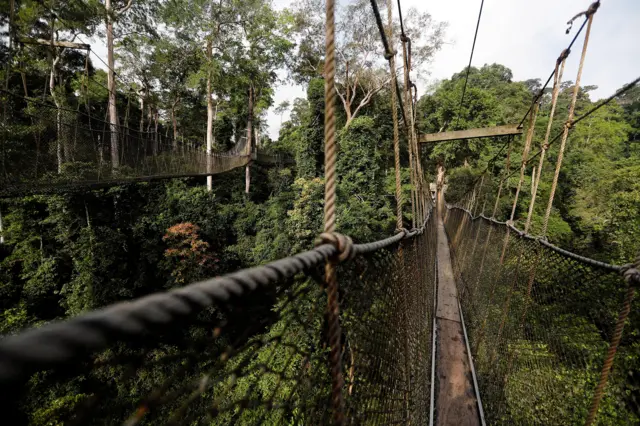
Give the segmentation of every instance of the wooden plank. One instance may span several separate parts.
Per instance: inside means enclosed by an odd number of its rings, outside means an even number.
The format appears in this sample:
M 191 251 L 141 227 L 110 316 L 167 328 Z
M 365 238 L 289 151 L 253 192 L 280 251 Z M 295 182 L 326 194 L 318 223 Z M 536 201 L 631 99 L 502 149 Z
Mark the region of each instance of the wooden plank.
M 458 305 L 457 292 L 450 257 L 450 252 L 448 242 L 442 221 L 440 220 L 438 224 L 438 238 L 437 245 L 438 267 L 438 287 L 437 302 L 436 317 L 459 322 L 460 318 Z
M 437 384 L 438 382 L 436 409 L 436 426 L 479 426 L 480 422 L 474 388 L 470 379 L 471 373 L 461 323 L 444 319 L 437 319 L 438 335 L 437 358 Z
M 90 50 L 90 45 L 86 44 L 70 42 L 66 41 L 54 41 L 42 39 L 21 38 L 23 39 L 19 39 L 19 42 L 26 44 L 35 44 L 47 46 L 63 47 L 77 49 L 86 50 Z
M 518 124 L 508 124 L 510 125 L 472 129 L 426 134 L 421 134 L 419 140 L 420 143 L 434 143 L 453 140 L 463 140 L 467 139 L 489 137 L 511 135 L 519 135 L 523 133 L 523 128 L 518 128 Z

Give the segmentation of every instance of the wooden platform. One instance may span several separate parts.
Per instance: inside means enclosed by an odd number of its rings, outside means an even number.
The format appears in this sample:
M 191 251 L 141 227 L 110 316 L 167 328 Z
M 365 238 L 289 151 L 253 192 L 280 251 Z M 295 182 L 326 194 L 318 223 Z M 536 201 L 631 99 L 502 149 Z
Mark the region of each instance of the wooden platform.
M 460 140 L 511 135 L 519 135 L 523 133 L 523 129 L 516 124 L 509 124 L 509 125 L 472 129 L 444 132 L 425 134 L 421 134 L 419 138 L 419 143 L 435 143 L 454 140 Z

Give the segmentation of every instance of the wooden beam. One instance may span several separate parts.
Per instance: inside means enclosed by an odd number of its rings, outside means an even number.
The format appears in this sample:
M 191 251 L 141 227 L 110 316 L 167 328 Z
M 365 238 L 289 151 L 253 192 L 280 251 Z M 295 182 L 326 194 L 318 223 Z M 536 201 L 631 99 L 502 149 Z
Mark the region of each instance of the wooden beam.
M 421 134 L 419 142 L 422 143 L 434 143 L 453 140 L 459 140 L 510 135 L 519 135 L 523 133 L 523 128 L 518 128 L 518 124 L 511 124 L 501 126 L 462 130 L 436 133 L 426 134 Z
M 75 49 L 88 50 L 90 49 L 90 45 L 65 41 L 54 41 L 42 39 L 23 38 L 18 41 L 25 44 L 34 44 L 48 46 L 62 47 Z

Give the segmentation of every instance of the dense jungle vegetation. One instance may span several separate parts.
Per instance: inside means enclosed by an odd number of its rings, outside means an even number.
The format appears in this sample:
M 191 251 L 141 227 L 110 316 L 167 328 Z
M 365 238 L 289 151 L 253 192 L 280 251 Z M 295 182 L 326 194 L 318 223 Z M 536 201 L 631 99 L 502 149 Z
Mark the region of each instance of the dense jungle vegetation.
M 26 103 L 8 92 L 102 119 L 110 118 L 109 102 L 115 102 L 119 125 L 189 140 L 203 151 L 209 138 L 215 151 L 225 151 L 248 129 L 251 143 L 271 152 L 292 156 L 294 164 L 267 166 L 253 164 L 250 192 L 245 194 L 245 168 L 214 176 L 211 191 L 203 178 L 187 178 L 0 199 L 0 333 L 9 334 L 122 301 L 281 258 L 309 248 L 322 227 L 324 88 L 323 71 L 323 8 L 319 0 L 303 0 L 290 9 L 276 10 L 269 0 L 163 1 L 149 0 L 113 1 L 0 0 L 0 26 L 3 39 L 14 41 L 0 45 L 3 115 L 3 155 L 35 161 L 35 155 L 20 144 L 20 138 L 36 133 L 53 140 L 57 133 L 55 118 L 33 119 Z M 640 90 L 636 88 L 600 110 L 571 132 L 549 230 L 549 240 L 562 247 L 605 262 L 627 264 L 640 248 Z M 395 226 L 393 139 L 388 70 L 367 0 L 357 0 L 342 7 L 339 18 L 338 69 L 338 229 L 360 243 L 391 235 Z M 426 89 L 418 83 L 445 39 L 446 24 L 434 21 L 429 14 L 405 10 L 405 27 L 413 43 L 414 78 L 422 92 L 416 106 L 420 132 L 454 130 L 466 69 Z M 506 65 L 490 64 L 472 68 L 457 129 L 518 123 L 541 86 L 540 79 L 516 81 Z M 422 149 L 422 160 L 431 182 L 439 163 L 447 169 L 449 202 L 457 202 L 467 193 L 505 140 L 479 140 L 440 144 Z M 25 422 L 36 425 L 60 424 L 75 406 L 90 398 L 91 390 L 83 378 L 61 385 L 54 376 L 36 375 L 28 385 L 29 395 L 17 408 Z M 306 96 L 278 106 L 280 111 L 292 111 L 275 141 L 267 136 L 266 113 L 273 103 L 275 86 L 289 80 L 305 86 Z M 163 377 L 173 372 L 159 369 L 137 379 L 135 387 L 119 387 L 120 370 L 91 380 L 110 384 L 120 406 L 133 405 Z M 21 39 L 113 41 L 114 71 L 102 66 L 93 54 L 77 49 L 17 42 Z M 532 234 L 539 232 L 557 153 L 557 143 L 550 148 L 534 213 Z M 640 368 L 638 328 L 625 337 L 625 365 L 630 372 Z M 574 83 L 568 79 L 562 85 L 552 136 L 562 128 Z M 517 184 L 517 174 L 507 182 L 496 218 L 507 219 Z M 621 375 L 616 381 L 616 398 L 622 400 L 638 393 L 639 382 Z M 551 90 L 544 95 L 533 144 L 537 148 L 544 138 Z M 516 227 L 526 218 L 531 185 L 529 176 L 519 198 Z M 500 155 L 484 190 L 494 195 L 505 161 Z M 623 424 L 632 414 L 614 409 L 625 404 L 610 404 L 606 419 L 611 424 Z M 252 302 L 258 317 L 268 318 L 271 306 L 279 303 L 276 297 Z M 580 88 L 576 116 L 594 105 L 588 86 Z M 98 414 L 105 424 L 113 423 L 122 411 L 105 409 Z M 267 323 L 252 338 L 276 332 L 283 322 Z M 73 175 L 83 166 L 67 160 L 59 173 Z M 511 162 L 518 166 L 523 142 L 516 138 Z M 278 389 L 267 375 L 254 392 Z M 296 398 L 325 398 L 325 389 L 315 389 Z M 403 168 L 405 199 L 410 198 L 409 169 Z M 288 418 L 274 415 L 263 420 L 270 424 L 288 424 Z M 246 322 L 231 324 L 229 335 L 239 334 Z M 531 410 L 524 421 L 536 422 L 541 411 Z M 264 352 L 265 361 L 282 362 L 279 356 Z M 403 164 L 408 164 L 406 139 L 402 141 Z M 286 397 L 289 385 L 280 387 L 276 399 Z M 208 311 L 204 322 L 225 314 Z M 222 416 L 220 425 L 239 420 Z M 639 324 L 636 310 L 631 323 Z

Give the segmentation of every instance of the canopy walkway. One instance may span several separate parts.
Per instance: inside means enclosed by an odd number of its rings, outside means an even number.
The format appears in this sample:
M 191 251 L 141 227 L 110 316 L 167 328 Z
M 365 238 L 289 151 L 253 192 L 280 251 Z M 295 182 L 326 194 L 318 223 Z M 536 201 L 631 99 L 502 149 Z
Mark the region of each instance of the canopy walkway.
M 169 136 L 169 132 L 147 131 L 121 126 L 114 133 L 107 122 L 78 110 L 73 110 L 48 104 L 36 99 L 17 96 L 8 93 L 14 108 L 19 109 L 24 122 L 15 122 L 3 136 L 2 157 L 0 164 L 0 198 L 38 193 L 60 192 L 113 186 L 128 183 L 183 177 L 204 177 L 226 172 L 236 168 L 244 167 L 252 161 L 268 165 L 287 164 L 293 161 L 290 157 L 280 154 L 273 154 L 256 147 L 241 135 L 231 148 L 223 152 L 206 152 L 203 141 L 189 138 Z M 112 154 L 111 138 L 115 133 L 118 141 L 118 151 Z M 112 155 L 118 155 L 118 168 L 112 166 Z
M 422 165 L 408 76 L 405 72 L 404 105 L 397 109 L 401 94 L 396 75 L 394 54 L 386 38 L 392 36 L 391 8 L 388 4 L 389 31 L 385 33 L 376 1 L 371 1 L 392 77 L 391 103 L 393 107 L 396 208 L 396 233 L 376 242 L 357 243 L 336 231 L 336 190 L 334 1 L 328 0 L 325 108 L 325 224 L 314 248 L 264 265 L 117 304 L 0 339 L 0 401 L 5 417 L 17 424 L 28 423 L 22 407 L 41 404 L 38 395 L 47 394 L 56 403 L 42 407 L 44 421 L 69 424 L 309 424 L 426 425 L 535 424 L 548 425 L 637 424 L 640 420 L 638 372 L 627 368 L 628 356 L 638 350 L 637 340 L 623 337 L 640 335 L 640 320 L 634 294 L 640 283 L 640 257 L 625 265 L 611 265 L 572 253 L 546 241 L 546 230 L 568 133 L 580 121 L 632 85 L 575 119 L 573 115 L 591 23 L 599 2 L 584 13 L 585 42 L 567 123 L 555 139 L 549 134 L 567 49 L 560 55 L 553 73 L 521 122 L 528 118 L 520 167 L 510 171 L 513 136 L 521 133 L 520 125 L 509 127 L 506 158 L 492 215 L 484 214 L 491 196 L 486 189 L 487 169 L 455 206 L 446 204 L 443 170 L 435 183 L 437 195 L 433 201 Z M 182 147 L 154 140 L 128 144 L 120 164 L 131 164 L 133 178 L 184 172 L 206 174 L 244 164 L 252 155 L 246 143 L 212 167 L 211 157 L 191 150 L 180 159 Z M 542 236 L 529 235 L 531 215 L 542 173 L 534 174 L 532 197 L 523 232 L 515 227 L 515 213 L 528 163 L 538 155 L 543 162 L 550 143 L 561 141 Z M 537 154 L 530 155 L 539 98 L 553 77 L 553 105 L 545 140 Z M 411 178 L 411 226 L 406 219 L 400 179 L 399 109 L 407 134 Z M 509 220 L 502 222 L 495 219 L 504 182 L 519 171 L 520 175 Z M 90 170 L 102 170 L 97 140 L 88 129 L 86 149 L 69 156 L 91 163 Z M 17 188 L 31 176 L 15 158 L 4 168 L 3 184 Z M 403 69 L 409 70 L 407 38 L 403 32 Z M 47 176 L 58 164 L 50 157 L 39 177 Z M 69 177 L 63 184 L 86 183 L 95 177 Z M 65 145 L 57 142 L 44 151 L 65 154 Z M 495 129 L 483 132 L 449 137 L 496 136 Z M 104 182 L 115 182 L 120 177 L 107 170 Z M 263 156 L 264 162 L 279 162 L 283 159 Z

